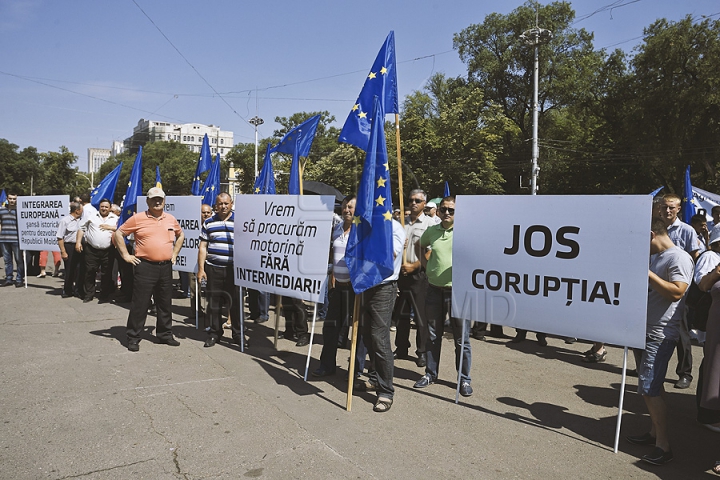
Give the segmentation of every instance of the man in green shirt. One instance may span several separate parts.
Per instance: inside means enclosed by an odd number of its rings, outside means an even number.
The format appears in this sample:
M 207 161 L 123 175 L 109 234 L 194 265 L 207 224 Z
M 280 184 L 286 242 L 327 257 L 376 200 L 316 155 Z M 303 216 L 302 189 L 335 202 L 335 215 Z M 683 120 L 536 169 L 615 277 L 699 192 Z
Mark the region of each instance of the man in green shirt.
M 427 356 L 426 373 L 414 384 L 414 388 L 424 388 L 434 383 L 437 379 L 444 327 L 444 319 L 452 310 L 452 248 L 455 205 L 455 196 L 448 196 L 443 199 L 438 210 L 441 223 L 428 228 L 420 239 L 418 257 L 427 259 L 426 270 L 429 284 L 425 306 L 429 335 L 427 346 Z M 451 316 L 451 325 L 454 339 L 456 366 L 459 362 L 461 350 L 463 354 L 460 378 L 460 394 L 466 397 L 472 395 L 473 391 L 470 383 L 471 351 L 469 340 L 469 325 L 463 338 L 463 320 Z

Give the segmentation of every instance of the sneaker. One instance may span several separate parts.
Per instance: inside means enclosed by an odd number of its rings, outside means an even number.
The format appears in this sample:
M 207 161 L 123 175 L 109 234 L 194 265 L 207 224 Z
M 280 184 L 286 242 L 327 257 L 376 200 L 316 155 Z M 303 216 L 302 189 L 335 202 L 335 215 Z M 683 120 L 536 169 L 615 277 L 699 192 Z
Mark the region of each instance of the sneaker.
M 471 385 L 470 384 L 470 383 L 465 381 L 461 383 L 459 392 L 461 396 L 465 397 L 469 397 L 473 394 L 473 390 Z

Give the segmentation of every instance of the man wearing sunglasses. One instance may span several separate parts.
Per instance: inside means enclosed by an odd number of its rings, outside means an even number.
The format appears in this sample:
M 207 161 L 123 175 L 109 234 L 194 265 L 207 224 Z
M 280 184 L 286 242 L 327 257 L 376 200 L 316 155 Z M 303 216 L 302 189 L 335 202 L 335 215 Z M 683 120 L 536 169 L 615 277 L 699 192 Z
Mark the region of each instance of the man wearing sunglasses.
M 427 345 L 427 358 L 426 373 L 414 384 L 414 388 L 426 388 L 437 380 L 444 329 L 444 320 L 447 314 L 451 312 L 452 286 L 452 251 L 455 204 L 455 196 L 447 196 L 440 202 L 439 213 L 441 223 L 428 228 L 420 239 L 418 257 L 423 251 L 427 262 L 426 271 L 429 283 L 426 297 L 425 310 L 429 334 Z M 469 325 L 463 338 L 463 320 L 451 317 L 450 322 L 454 338 L 456 363 L 459 359 L 462 348 L 463 356 L 460 379 L 460 395 L 467 397 L 473 394 L 473 390 L 470 383 L 471 351 L 469 340 Z

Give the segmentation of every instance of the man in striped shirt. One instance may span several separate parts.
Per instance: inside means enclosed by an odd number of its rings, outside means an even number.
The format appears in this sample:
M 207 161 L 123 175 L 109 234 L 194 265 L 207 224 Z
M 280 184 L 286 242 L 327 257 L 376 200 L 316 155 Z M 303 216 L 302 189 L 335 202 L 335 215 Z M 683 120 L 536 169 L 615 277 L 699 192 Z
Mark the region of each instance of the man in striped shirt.
M 14 283 L 16 287 L 22 287 L 24 280 L 24 265 L 22 259 L 22 252 L 19 247 L 19 243 L 17 217 L 17 194 L 8 194 L 7 199 L 7 207 L 0 207 L 0 247 L 2 250 L 5 266 L 5 281 L 1 286 L 10 286 Z M 15 282 L 13 282 L 13 258 L 15 262 L 16 272 Z
M 198 272 L 197 276 L 199 281 L 207 280 L 208 310 L 210 322 L 210 329 L 204 347 L 212 347 L 223 337 L 223 329 L 221 317 L 222 307 L 225 302 L 229 302 L 228 307 L 229 312 L 240 307 L 238 289 L 234 284 L 233 265 L 234 223 L 233 201 L 228 193 L 222 193 L 217 196 L 215 206 L 215 214 L 204 222 L 201 230 L 198 257 Z M 234 312 L 229 315 L 231 321 L 233 342 L 241 346 L 242 337 L 239 318 L 239 312 Z

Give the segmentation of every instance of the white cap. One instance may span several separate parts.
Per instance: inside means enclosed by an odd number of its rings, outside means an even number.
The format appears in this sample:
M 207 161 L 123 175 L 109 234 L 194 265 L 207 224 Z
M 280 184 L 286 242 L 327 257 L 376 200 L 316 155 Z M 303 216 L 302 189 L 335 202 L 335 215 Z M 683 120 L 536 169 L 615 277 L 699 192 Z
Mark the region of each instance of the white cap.
M 712 230 L 710 234 L 708 245 L 709 243 L 709 245 L 718 241 L 720 241 L 720 225 L 716 225 Z
M 433 202 L 428 202 L 425 208 L 437 208 L 437 205 Z
M 159 197 L 161 198 L 165 198 L 165 194 L 163 190 L 157 187 L 153 187 L 148 190 L 147 194 L 147 198 L 155 198 Z

